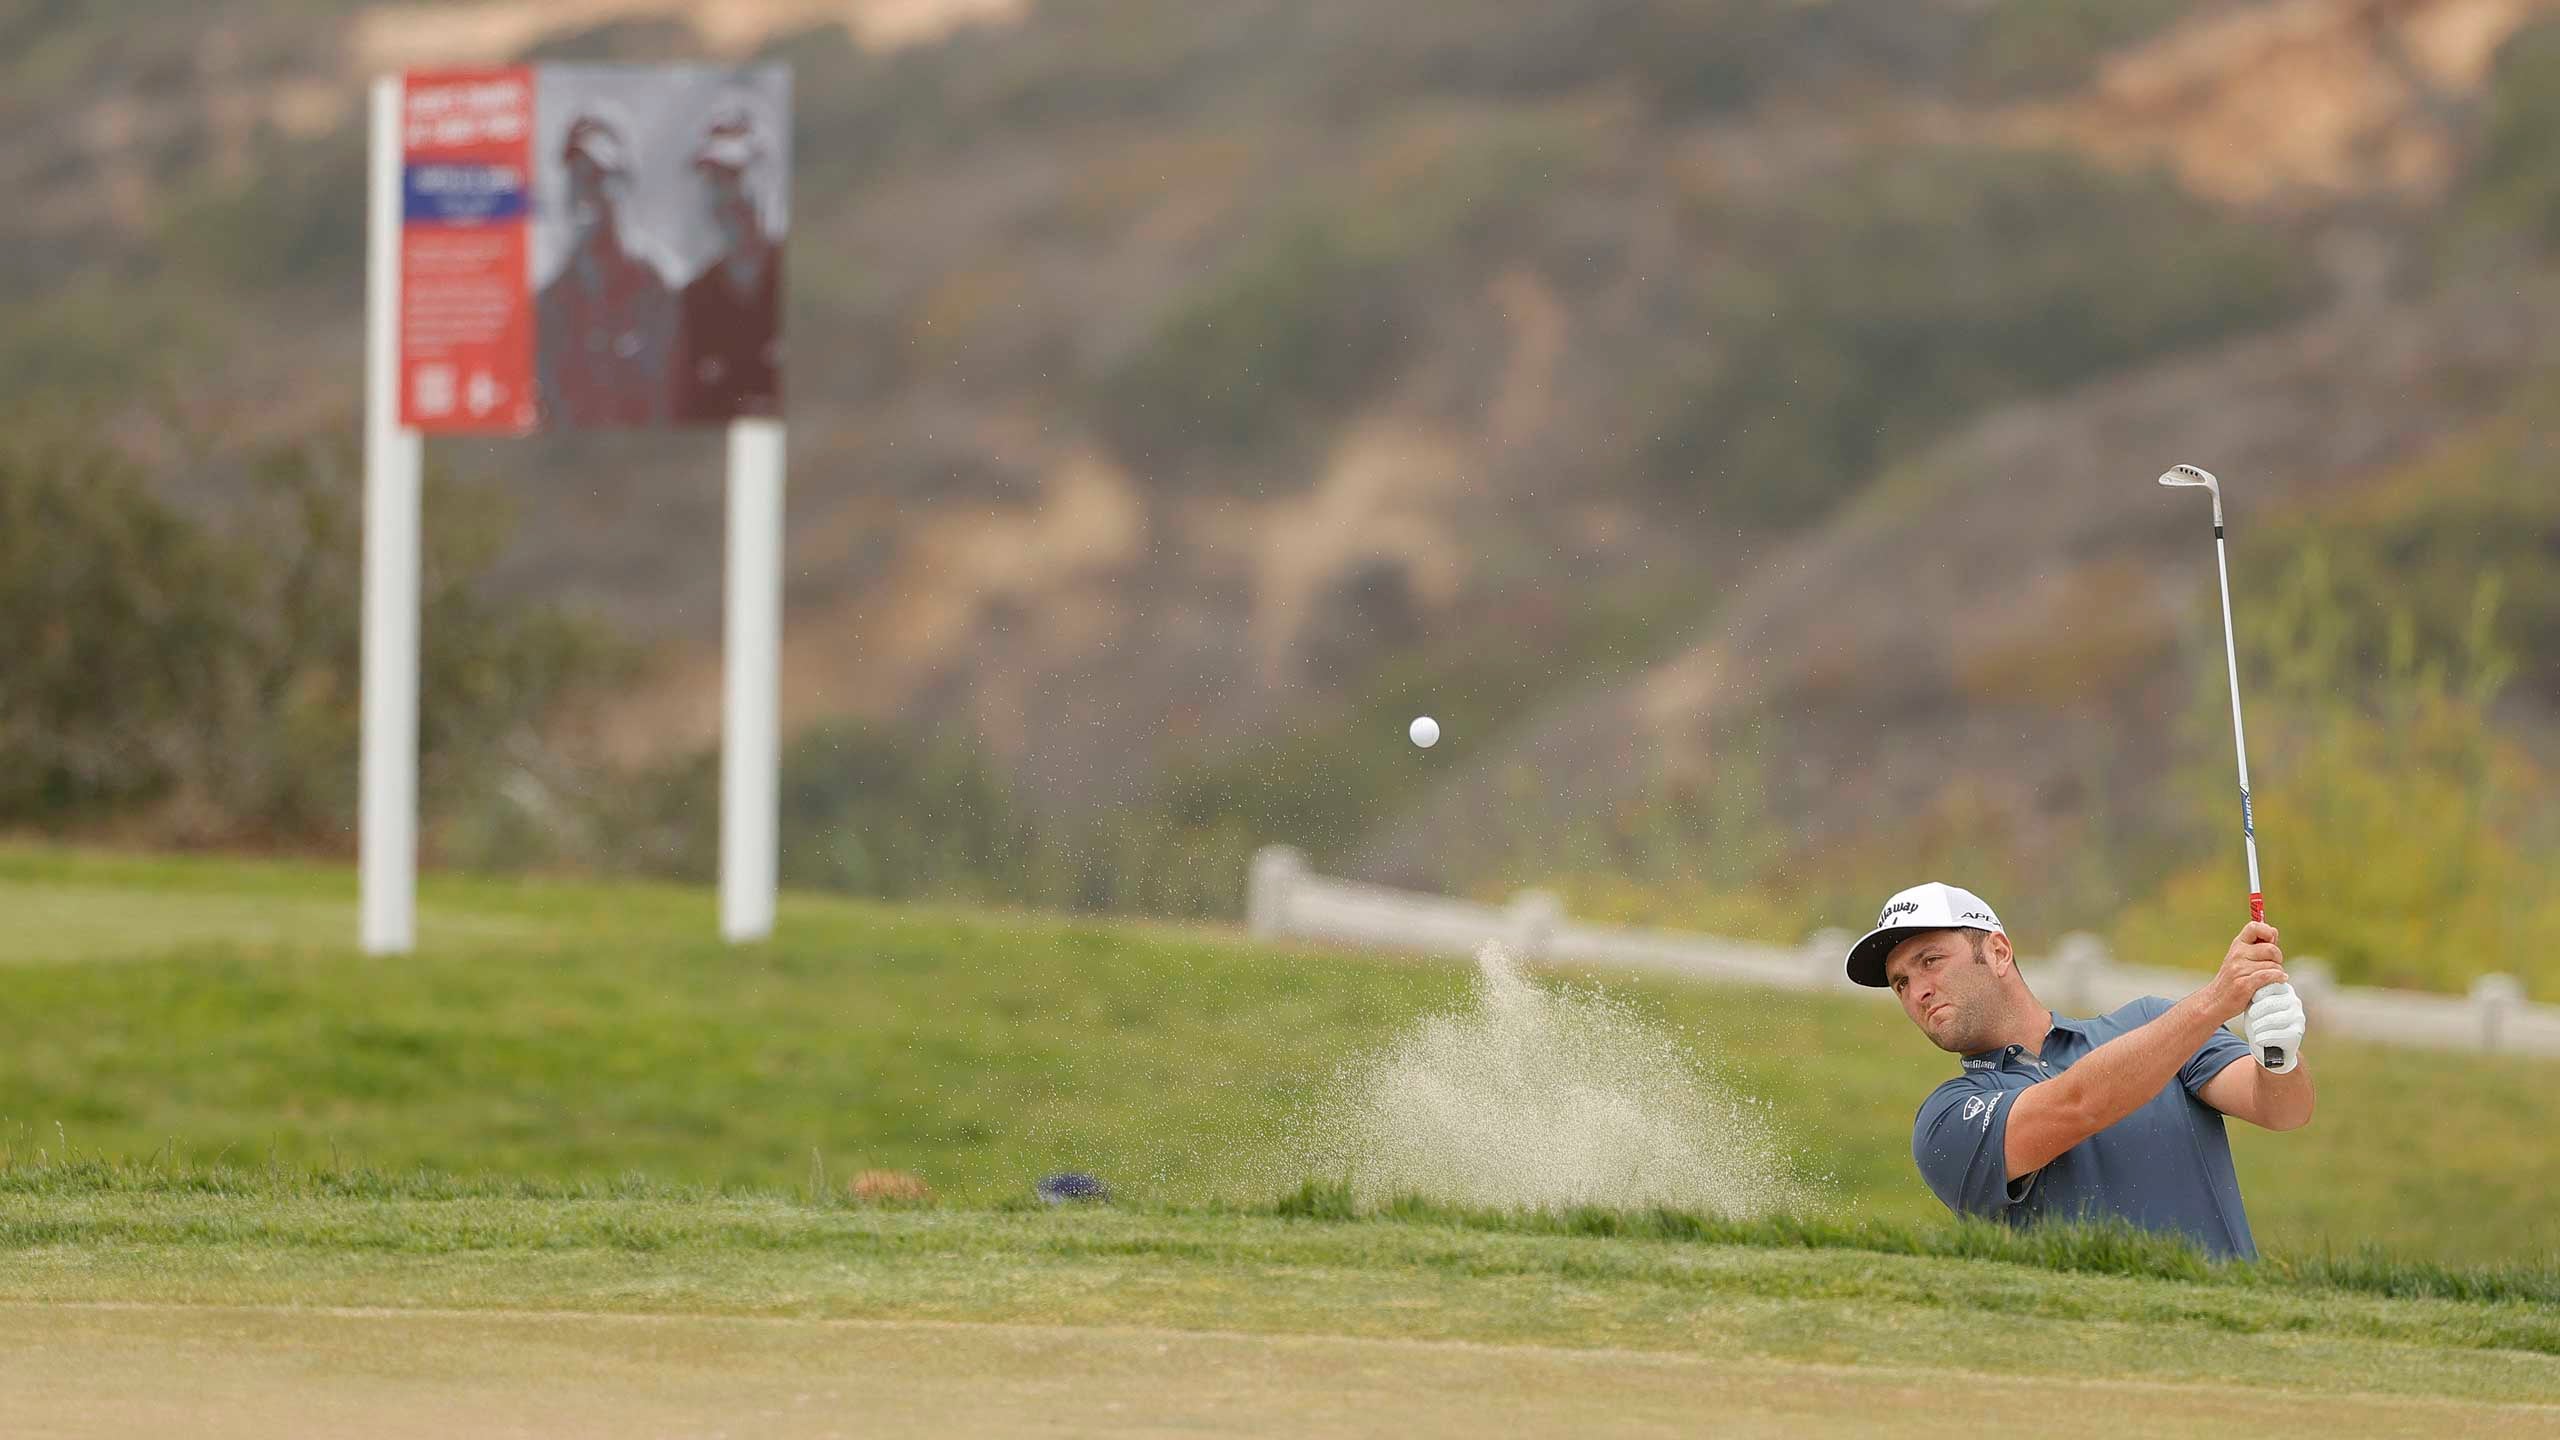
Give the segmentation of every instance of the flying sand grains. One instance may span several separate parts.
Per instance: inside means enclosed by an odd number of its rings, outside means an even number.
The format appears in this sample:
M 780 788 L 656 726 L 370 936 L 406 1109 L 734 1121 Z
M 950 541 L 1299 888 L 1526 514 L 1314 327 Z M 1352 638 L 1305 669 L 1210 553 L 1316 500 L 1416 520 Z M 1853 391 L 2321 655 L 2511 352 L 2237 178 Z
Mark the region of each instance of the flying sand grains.
M 1498 944 L 1480 949 L 1471 1008 L 1425 1017 L 1383 1048 L 1348 1065 L 1335 1089 L 1302 1115 L 1296 1163 L 1319 1180 L 1343 1179 L 1364 1202 L 1410 1195 L 1473 1208 L 1522 1209 L 1674 1207 L 1736 1217 L 1760 1214 L 1800 1202 L 1774 1129 L 1759 1110 L 1704 1077 L 1693 1055 L 1672 1035 L 1605 993 L 1535 983 Z

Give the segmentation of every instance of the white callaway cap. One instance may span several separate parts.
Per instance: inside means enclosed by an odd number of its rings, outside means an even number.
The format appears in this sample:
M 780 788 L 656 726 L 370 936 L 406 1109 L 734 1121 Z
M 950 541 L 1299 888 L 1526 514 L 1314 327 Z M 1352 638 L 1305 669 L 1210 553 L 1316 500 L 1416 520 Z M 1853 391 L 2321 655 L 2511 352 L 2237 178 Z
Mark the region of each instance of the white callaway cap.
M 1885 963 L 1894 946 L 1911 934 L 1927 931 L 1962 928 L 2005 934 L 2005 928 L 1986 902 L 1969 890 L 1931 881 L 1896 893 L 1884 906 L 1875 929 L 1859 940 L 1847 954 L 1847 976 L 1858 985 L 1879 988 L 1886 986 Z

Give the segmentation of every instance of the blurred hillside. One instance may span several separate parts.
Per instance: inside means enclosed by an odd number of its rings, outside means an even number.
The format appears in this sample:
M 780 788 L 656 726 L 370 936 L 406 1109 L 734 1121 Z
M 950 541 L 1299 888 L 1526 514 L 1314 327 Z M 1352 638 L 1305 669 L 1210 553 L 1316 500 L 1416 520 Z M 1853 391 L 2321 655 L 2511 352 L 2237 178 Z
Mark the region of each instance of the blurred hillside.
M 2463 701 L 2541 794 L 2560 695 L 2560 514 L 2547 422 L 2560 324 L 2560 6 L 2521 0 L 1510 0 L 1431 8 L 1338 0 L 948 0 L 398 4 L 205 0 L 140 25 L 70 0 L 0 0 L 0 165 L 21 202 L 0 215 L 0 390 L 26 414 L 97 430 L 176 512 L 240 531 L 278 454 L 338 453 L 357 417 L 362 79 L 400 64 L 532 59 L 786 58 L 797 68 L 799 166 L 790 264 L 793 454 L 786 687 L 800 880 L 890 891 L 964 869 L 996 893 L 1175 909 L 1218 903 L 1250 842 L 1290 839 L 1332 866 L 1468 888 L 1563 875 L 1632 876 L 1643 900 L 1591 880 L 1576 899 L 1654 912 L 1665 894 L 1717 897 L 1692 918 L 1777 929 L 1872 906 L 1872 881 L 1924 862 L 2000 874 L 2029 924 L 2094 924 L 2228 845 L 2220 809 L 2186 782 L 2229 763 L 2195 701 L 2218 672 L 2202 517 L 2149 477 L 2191 459 L 2232 483 L 2242 594 L 2258 601 L 2326 554 L 2360 625 L 2299 703 L 2380 716 L 2420 675 L 2391 656 L 2489 655 L 2503 678 Z M 719 484 L 714 436 L 431 446 L 449 489 L 493 537 L 451 569 L 498 662 L 450 727 L 460 760 L 428 800 L 448 857 L 699 868 L 708 842 L 701 755 L 716 722 Z M 1144 812 L 1125 871 L 1197 870 L 1169 891 L 1086 874 L 1034 884 L 1040 833 Z M 602 655 L 567 731 L 546 657 Z M 1426 709 L 1451 737 L 1425 758 L 1395 737 Z M 2286 725 L 2270 716 L 2261 790 L 2282 793 Z M 344 635 L 313 641 L 325 694 L 346 679 Z M 846 837 L 906 827 L 897 862 Z M 283 832 L 330 838 L 306 797 Z M 2542 854 L 2521 819 L 2498 842 Z

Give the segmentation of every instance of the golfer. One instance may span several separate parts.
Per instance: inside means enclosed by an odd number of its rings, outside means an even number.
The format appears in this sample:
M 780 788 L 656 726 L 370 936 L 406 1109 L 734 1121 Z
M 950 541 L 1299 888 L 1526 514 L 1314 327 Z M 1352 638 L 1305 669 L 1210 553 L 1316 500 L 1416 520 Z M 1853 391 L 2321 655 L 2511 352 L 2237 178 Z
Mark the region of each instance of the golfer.
M 2020 972 L 2003 925 L 1988 905 L 1968 890 L 1932 882 L 1897 893 L 1847 957 L 1847 974 L 1856 984 L 1892 989 L 1914 1024 L 1938 1047 L 1961 1057 L 1961 1073 L 1928 1095 L 1914 1121 L 1913 1154 L 1923 1178 L 1950 1210 L 2024 1227 L 2048 1219 L 2116 1219 L 2189 1237 L 2217 1258 L 2254 1259 L 2255 1251 L 2225 1132 L 2225 1115 L 2281 1132 L 2305 1125 L 2315 1107 L 2312 1081 L 2298 1059 L 2306 1018 L 2289 990 L 2253 1007 L 2259 988 L 2285 980 L 2277 929 L 2253 920 L 2238 933 L 2213 980 L 2178 1002 L 2149 996 L 2092 1019 L 2065 1019 L 2036 1000 Z M 2290 1059 L 2287 1074 L 2258 1065 L 2250 1047 L 2277 1044 Z M 2221 1028 L 2246 1012 L 2249 1044 Z

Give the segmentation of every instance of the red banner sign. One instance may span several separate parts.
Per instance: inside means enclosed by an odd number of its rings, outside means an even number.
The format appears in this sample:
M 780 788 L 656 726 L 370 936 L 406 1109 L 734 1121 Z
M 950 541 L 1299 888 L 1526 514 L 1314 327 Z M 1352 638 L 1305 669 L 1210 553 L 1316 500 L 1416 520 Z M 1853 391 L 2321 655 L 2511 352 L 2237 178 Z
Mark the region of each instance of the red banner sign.
M 413 74 L 405 77 L 399 386 L 402 424 L 431 432 L 523 433 L 535 428 L 539 415 L 533 375 L 534 338 L 528 250 L 534 121 L 534 73 L 522 68 Z
M 403 98 L 399 401 L 401 424 L 423 431 L 520 435 L 535 430 L 715 425 L 782 414 L 782 262 L 789 217 L 790 75 L 785 67 L 550 65 L 409 73 Z

